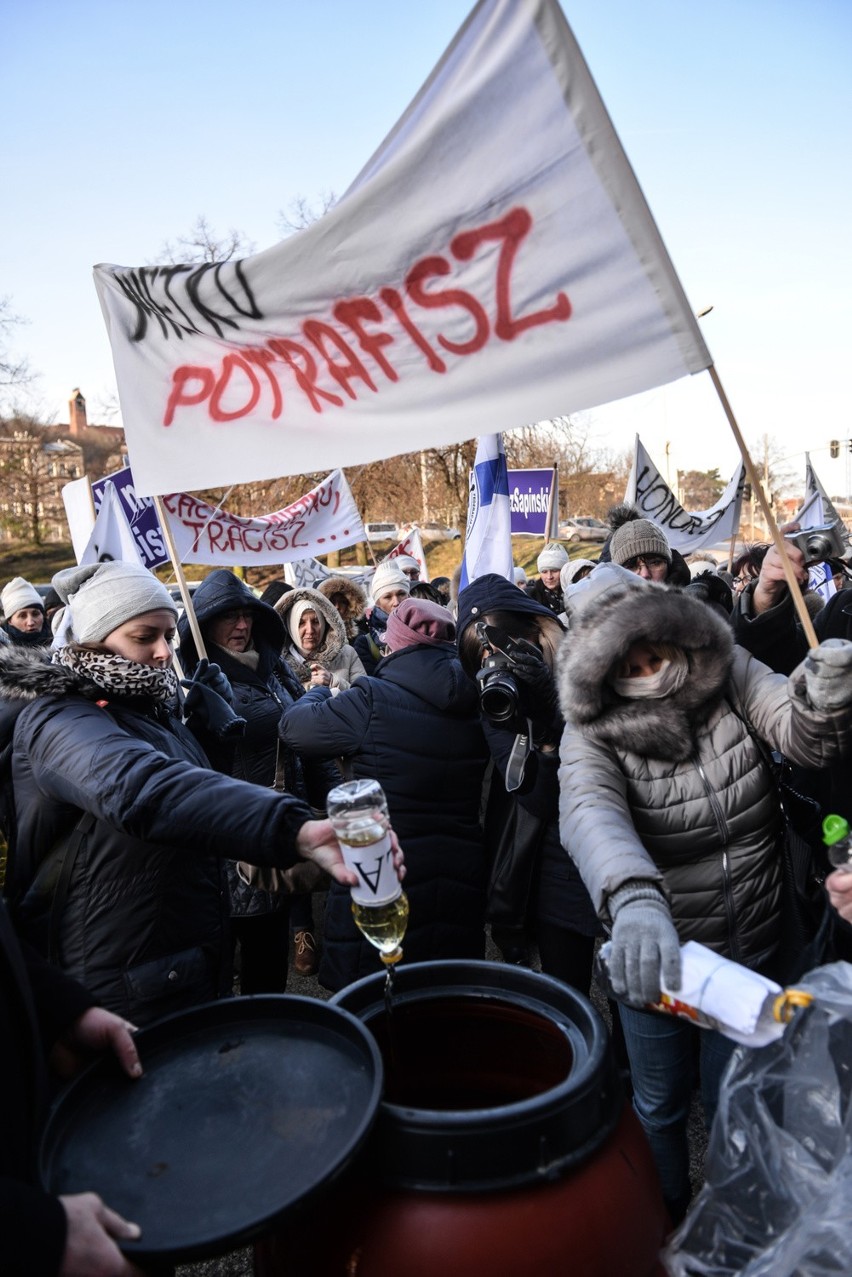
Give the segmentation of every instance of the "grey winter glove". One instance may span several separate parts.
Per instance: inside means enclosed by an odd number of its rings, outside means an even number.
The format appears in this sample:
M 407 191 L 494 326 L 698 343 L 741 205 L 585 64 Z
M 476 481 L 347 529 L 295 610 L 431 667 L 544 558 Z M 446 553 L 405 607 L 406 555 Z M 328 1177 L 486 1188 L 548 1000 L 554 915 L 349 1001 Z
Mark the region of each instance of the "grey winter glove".
M 829 638 L 808 653 L 803 666 L 807 697 L 814 709 L 825 712 L 841 710 L 852 705 L 852 641 L 838 638 Z
M 609 907 L 613 920 L 610 960 L 610 980 L 614 994 L 637 1007 L 657 1001 L 660 996 L 662 979 L 672 991 L 680 989 L 681 977 L 680 944 L 668 906 L 662 894 L 654 884 L 637 882 L 623 886 L 609 898 Z

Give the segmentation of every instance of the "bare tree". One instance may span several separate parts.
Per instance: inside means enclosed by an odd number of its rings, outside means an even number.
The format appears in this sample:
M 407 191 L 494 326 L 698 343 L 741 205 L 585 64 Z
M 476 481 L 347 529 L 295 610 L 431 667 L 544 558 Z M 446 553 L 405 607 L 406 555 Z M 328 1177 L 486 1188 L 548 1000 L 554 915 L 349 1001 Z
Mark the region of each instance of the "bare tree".
M 148 264 L 186 264 L 222 262 L 251 255 L 255 250 L 255 245 L 247 239 L 243 232 L 232 228 L 221 238 L 208 221 L 205 215 L 201 214 L 187 235 L 179 236 L 174 245 L 167 240 L 161 248 L 157 263 Z
M 10 339 L 15 329 L 26 321 L 12 311 L 10 298 L 3 296 L 0 300 L 0 388 L 4 401 L 8 401 L 10 391 L 19 390 L 29 384 L 33 378 L 26 358 L 17 356 L 11 348 Z
M 283 238 L 307 228 L 326 214 L 337 203 L 337 197 L 333 191 L 321 191 L 318 199 L 319 203 L 318 207 L 300 195 L 291 200 L 288 211 L 280 210 L 277 221 L 278 228 Z

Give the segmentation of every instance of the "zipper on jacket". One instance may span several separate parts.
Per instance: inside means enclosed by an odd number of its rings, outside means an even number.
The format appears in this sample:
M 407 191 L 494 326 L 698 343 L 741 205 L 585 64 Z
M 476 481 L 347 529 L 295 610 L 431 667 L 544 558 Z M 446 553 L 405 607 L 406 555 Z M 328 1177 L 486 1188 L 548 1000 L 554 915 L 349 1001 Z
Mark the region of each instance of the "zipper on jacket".
M 740 961 L 740 952 L 737 934 L 736 917 L 727 848 L 730 841 L 729 829 L 720 803 L 716 794 L 709 781 L 697 752 L 693 756 L 693 762 L 698 772 L 705 790 L 723 845 L 721 859 L 723 897 L 727 922 L 731 957 L 736 961 Z

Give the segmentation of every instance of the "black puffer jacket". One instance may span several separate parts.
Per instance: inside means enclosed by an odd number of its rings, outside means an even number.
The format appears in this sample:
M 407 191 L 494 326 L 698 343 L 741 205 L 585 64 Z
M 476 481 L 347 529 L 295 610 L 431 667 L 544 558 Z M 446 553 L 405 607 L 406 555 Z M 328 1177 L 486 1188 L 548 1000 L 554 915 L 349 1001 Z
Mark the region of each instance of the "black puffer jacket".
M 533 750 L 526 762 L 523 782 L 513 797 L 528 813 L 542 822 L 541 847 L 535 880 L 532 906 L 536 918 L 590 936 L 599 935 L 600 927 L 587 891 L 574 864 L 561 846 L 558 825 L 559 793 L 559 753 Z M 466 630 L 491 610 L 510 611 L 526 617 L 543 617 L 555 625 L 558 620 L 551 611 L 504 578 L 494 574 L 488 574 L 475 580 L 459 594 L 457 632 L 460 643 Z M 484 719 L 483 724 L 489 748 L 501 778 L 505 779 L 507 764 L 515 739 L 515 731 L 492 725 Z
M 193 735 L 155 703 L 142 697 L 112 698 L 82 676 L 24 649 L 0 649 L 0 749 L 9 748 L 17 833 L 6 890 L 23 932 L 44 953 L 58 858 L 83 812 L 94 817 L 74 862 L 58 936 L 60 965 L 84 984 L 102 1005 L 139 1023 L 216 996 L 225 975 L 223 940 L 226 918 L 219 858 L 250 850 L 258 863 L 290 867 L 296 860 L 294 836 L 311 813 L 303 802 L 215 774 Z
M 479 812 L 487 753 L 479 722 L 476 693 L 450 648 L 420 645 L 399 651 L 379 662 L 375 676 L 361 678 L 348 690 L 332 698 L 327 688 L 314 688 L 284 717 L 283 740 L 304 754 L 350 757 L 353 776 L 377 778 L 386 792 L 391 820 L 407 858 L 405 888 L 410 900 L 410 919 L 404 946 L 406 962 L 446 958 L 475 958 L 484 956 L 483 916 L 485 867 Z M 321 984 L 335 990 L 382 968 L 376 950 L 360 937 L 351 916 L 348 890 L 332 884 L 328 899 L 324 952 L 319 973 Z
M 209 658 L 219 664 L 232 686 L 234 711 L 247 721 L 244 735 L 224 748 L 199 730 L 198 737 L 216 769 L 256 785 L 271 787 L 280 768 L 284 788 L 317 809 L 324 807 L 326 793 L 340 778 L 334 765 L 312 762 L 305 765 L 297 754 L 279 741 L 280 717 L 305 693 L 297 677 L 280 656 L 287 635 L 281 618 L 274 608 L 261 602 L 243 582 L 231 572 L 220 568 L 205 578 L 193 596 L 193 607 L 207 645 Z M 252 648 L 257 654 L 256 666 L 209 641 L 209 624 L 224 612 L 240 608 L 252 611 Z M 288 896 L 248 886 L 237 874 L 235 860 L 228 860 L 226 866 L 233 916 L 253 915 L 284 909 Z M 185 614 L 178 623 L 180 661 L 189 676 L 197 665 L 196 646 Z M 240 856 L 251 863 L 251 856 Z

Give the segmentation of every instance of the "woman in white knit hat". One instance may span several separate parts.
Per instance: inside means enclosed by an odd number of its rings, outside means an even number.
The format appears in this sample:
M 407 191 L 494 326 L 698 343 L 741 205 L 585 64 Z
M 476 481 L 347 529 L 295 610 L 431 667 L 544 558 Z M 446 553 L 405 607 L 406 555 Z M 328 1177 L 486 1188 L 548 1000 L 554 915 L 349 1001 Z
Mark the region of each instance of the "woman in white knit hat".
M 5 888 L 21 932 L 33 945 L 85 984 L 102 1005 L 141 1024 L 225 992 L 229 969 L 221 859 L 250 848 L 253 862 L 287 868 L 301 857 L 315 860 L 341 882 L 352 882 L 329 822 L 312 820 L 310 808 L 299 799 L 215 773 L 189 730 L 172 715 L 178 685 L 171 661 L 177 609 L 167 590 L 150 572 L 134 564 L 109 562 L 60 572 L 53 580 L 70 613 L 69 643 L 52 654 L 8 647 L 0 651 L 0 754 L 10 743 L 15 827 Z M 225 731 L 235 717 L 216 689 L 227 683 L 214 665 L 192 681 L 186 703 L 211 728 Z
M 0 611 L 3 617 L 2 629 L 10 642 L 17 645 L 36 646 L 45 646 L 50 644 L 52 637 L 51 629 L 47 622 L 43 599 L 34 586 L 24 578 L 19 576 L 10 580 L 0 593 Z
M 564 607 L 563 596 L 560 580 L 560 571 L 569 559 L 567 552 L 559 542 L 548 542 L 537 557 L 538 580 L 527 586 L 526 593 L 531 597 L 557 615 L 562 612 Z
M 368 616 L 368 628 L 366 633 L 360 635 L 355 639 L 354 646 L 366 673 L 372 674 L 385 653 L 385 630 L 389 616 L 410 593 L 410 581 L 397 565 L 396 559 L 389 559 L 378 563 L 370 583 L 370 590 L 373 606 Z

